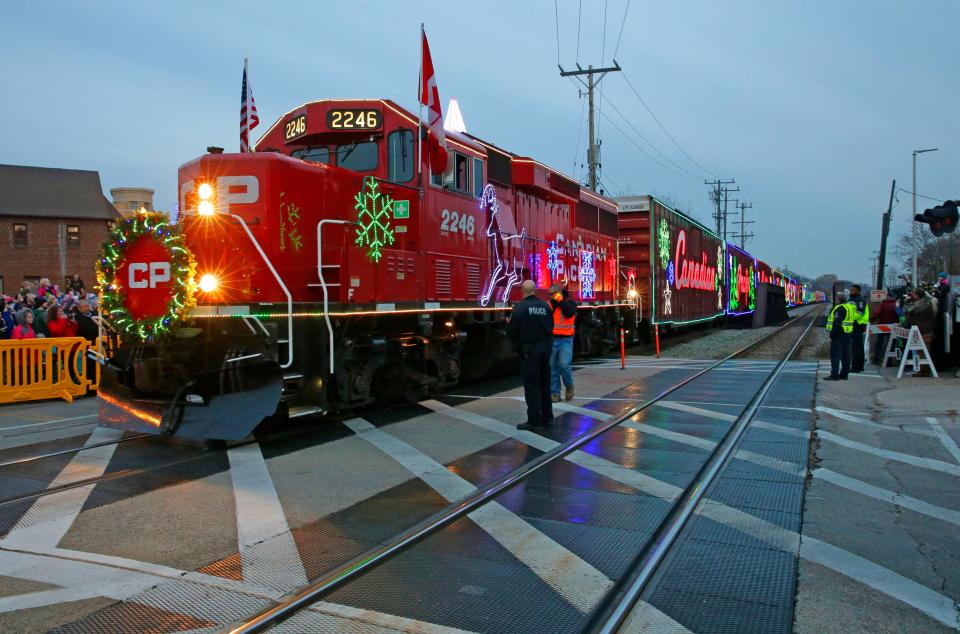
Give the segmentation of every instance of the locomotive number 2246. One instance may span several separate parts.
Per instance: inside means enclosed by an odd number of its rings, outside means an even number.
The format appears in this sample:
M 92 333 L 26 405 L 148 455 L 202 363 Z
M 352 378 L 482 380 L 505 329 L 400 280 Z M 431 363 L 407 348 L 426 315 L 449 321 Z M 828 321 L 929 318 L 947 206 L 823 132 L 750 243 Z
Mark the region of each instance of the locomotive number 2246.
M 444 208 L 441 213 L 441 223 L 440 228 L 442 233 L 461 233 L 467 235 L 471 240 L 475 233 L 475 220 L 473 216 L 465 213 L 461 214 L 457 211 L 452 211 Z

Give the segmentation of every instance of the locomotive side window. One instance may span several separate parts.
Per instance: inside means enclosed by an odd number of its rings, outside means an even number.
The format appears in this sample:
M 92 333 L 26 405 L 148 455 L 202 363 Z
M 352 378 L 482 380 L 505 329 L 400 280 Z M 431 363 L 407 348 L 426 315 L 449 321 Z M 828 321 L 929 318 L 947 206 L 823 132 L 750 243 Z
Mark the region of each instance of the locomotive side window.
M 454 187 L 461 191 L 468 191 L 469 173 L 469 158 L 460 154 L 455 154 L 455 176 Z
M 355 142 L 337 146 L 336 154 L 337 158 L 337 165 L 346 169 L 357 171 L 365 171 L 376 170 L 378 163 L 378 143 L 375 141 Z
M 319 163 L 330 164 L 330 150 L 326 147 L 323 146 L 319 147 L 310 147 L 303 149 L 297 150 L 291 153 L 292 157 Z
M 433 185 L 445 187 L 463 194 L 481 197 L 484 184 L 483 177 L 483 161 L 458 152 L 449 152 L 447 168 L 443 173 L 431 173 L 430 180 Z
M 401 183 L 411 181 L 414 171 L 413 131 L 404 129 L 400 129 L 391 133 L 388 137 L 388 179 L 393 182 Z
M 482 195 L 484 185 L 483 178 L 483 163 L 481 159 L 473 158 L 473 195 L 478 198 Z

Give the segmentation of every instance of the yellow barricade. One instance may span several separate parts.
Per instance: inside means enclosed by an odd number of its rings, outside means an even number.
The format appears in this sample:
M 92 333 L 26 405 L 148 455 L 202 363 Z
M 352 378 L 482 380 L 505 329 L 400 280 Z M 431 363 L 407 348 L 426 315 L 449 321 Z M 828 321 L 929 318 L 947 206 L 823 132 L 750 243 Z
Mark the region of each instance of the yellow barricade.
M 74 397 L 86 394 L 89 389 L 95 389 L 99 382 L 99 364 L 87 360 L 87 352 L 91 345 L 86 339 L 78 337 L 62 338 L 43 338 L 24 340 L 0 340 L 0 404 L 31 400 L 59 398 L 72 402 Z M 88 377 L 88 368 L 93 375 Z

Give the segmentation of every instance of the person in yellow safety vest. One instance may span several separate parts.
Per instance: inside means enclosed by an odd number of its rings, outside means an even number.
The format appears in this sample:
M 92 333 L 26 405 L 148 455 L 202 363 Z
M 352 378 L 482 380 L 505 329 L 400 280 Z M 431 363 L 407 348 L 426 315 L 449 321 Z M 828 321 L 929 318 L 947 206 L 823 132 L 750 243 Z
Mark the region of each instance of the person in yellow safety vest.
M 853 284 L 850 291 L 849 302 L 855 305 L 855 313 L 851 341 L 852 355 L 850 372 L 859 373 L 863 371 L 865 362 L 864 344 L 865 334 L 869 320 L 869 304 L 866 297 L 862 293 L 861 285 Z
M 830 347 L 831 373 L 825 380 L 833 381 L 842 380 L 847 380 L 850 369 L 851 355 L 851 337 L 856 316 L 856 305 L 847 300 L 846 292 L 840 291 L 835 296 L 835 304 L 827 319 L 826 329 L 830 336 L 831 343 Z
M 559 402 L 561 394 L 561 379 L 566 388 L 565 395 L 565 400 L 570 401 L 574 395 L 574 385 L 571 367 L 577 307 L 576 303 L 570 298 L 566 289 L 555 283 L 549 288 L 550 303 L 552 308 L 553 322 L 553 336 L 552 351 L 550 359 L 551 373 L 551 396 L 553 402 Z

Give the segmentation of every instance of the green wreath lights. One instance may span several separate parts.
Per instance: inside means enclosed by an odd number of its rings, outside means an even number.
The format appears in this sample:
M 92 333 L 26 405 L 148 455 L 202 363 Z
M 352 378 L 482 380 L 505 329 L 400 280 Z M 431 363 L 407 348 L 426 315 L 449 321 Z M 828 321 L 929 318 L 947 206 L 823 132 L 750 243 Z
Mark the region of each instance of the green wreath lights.
M 177 321 L 183 318 L 195 306 L 196 284 L 195 276 L 196 266 L 195 259 L 186 247 L 183 235 L 177 226 L 171 225 L 167 214 L 153 211 L 139 213 L 120 222 L 108 235 L 107 239 L 102 245 L 101 255 L 96 267 L 97 280 L 101 293 L 101 310 L 122 334 L 142 342 L 153 342 L 168 334 Z M 139 320 L 134 318 L 125 305 L 125 294 L 116 282 L 117 270 L 123 264 L 126 248 L 144 236 L 150 236 L 163 245 L 170 254 L 172 294 L 167 304 L 167 310 L 163 315 Z

